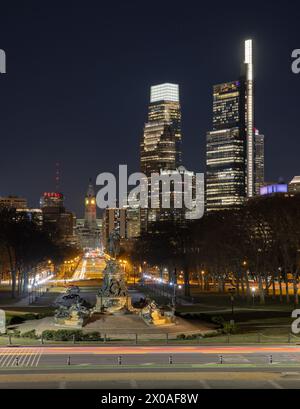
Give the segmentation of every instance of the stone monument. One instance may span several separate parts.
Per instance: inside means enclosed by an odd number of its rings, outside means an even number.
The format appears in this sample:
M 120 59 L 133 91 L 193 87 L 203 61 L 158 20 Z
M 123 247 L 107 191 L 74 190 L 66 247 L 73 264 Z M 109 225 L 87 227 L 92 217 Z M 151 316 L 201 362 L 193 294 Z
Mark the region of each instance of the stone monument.
M 156 301 L 151 301 L 147 306 L 143 308 L 141 312 L 141 316 L 146 324 L 150 326 L 174 325 L 176 324 L 175 319 L 174 312 L 173 310 L 167 311 L 162 311 L 155 302 Z
M 129 297 L 124 275 L 125 275 L 122 267 L 116 258 L 119 253 L 119 243 L 120 237 L 117 231 L 115 230 L 110 234 L 109 241 L 109 249 L 110 259 L 106 262 L 106 266 L 103 272 L 104 279 L 102 287 L 96 297 L 96 305 L 93 312 L 109 313 L 111 314 L 125 312 L 132 309 L 131 302 L 131 298 Z
M 84 307 L 82 304 L 78 303 L 74 304 L 70 307 L 65 306 L 61 305 L 56 311 L 55 316 L 55 325 L 76 329 L 81 329 L 85 325 L 87 321 L 90 316 L 90 312 L 88 308 Z

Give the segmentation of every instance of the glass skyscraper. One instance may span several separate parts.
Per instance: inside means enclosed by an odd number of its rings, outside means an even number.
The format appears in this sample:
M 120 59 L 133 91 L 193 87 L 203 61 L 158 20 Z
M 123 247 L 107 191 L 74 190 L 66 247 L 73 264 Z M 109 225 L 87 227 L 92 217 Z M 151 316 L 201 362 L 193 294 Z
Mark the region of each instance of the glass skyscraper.
M 254 132 L 254 95 L 253 72 L 252 40 L 246 40 L 245 45 L 245 57 L 242 72 L 239 80 L 220 84 L 213 87 L 213 130 L 207 133 L 206 172 L 206 205 L 207 211 L 225 210 L 234 207 L 240 207 L 247 197 L 253 197 L 258 191 L 257 186 L 262 182 L 263 176 L 264 161 L 263 136 L 256 136 Z
M 182 138 L 181 129 L 181 110 L 179 96 L 179 86 L 176 84 L 165 83 L 151 87 L 151 94 L 148 112 L 148 121 L 145 125 L 140 147 L 140 151 L 141 171 L 145 174 L 148 179 L 149 191 L 149 201 L 150 203 L 151 173 L 159 173 L 167 171 L 174 171 L 180 166 L 182 157 L 181 152 L 181 142 Z M 141 217 L 142 231 L 148 230 L 147 224 L 165 219 L 172 218 L 173 212 L 169 210 L 155 209 L 141 209 Z
M 179 96 L 179 86 L 176 84 L 165 83 L 160 85 L 152 86 L 148 116 L 149 123 L 161 121 L 170 123 L 175 137 L 175 148 L 176 152 L 175 161 L 175 166 L 178 167 L 181 163 L 182 159 L 181 146 L 182 139 L 181 128 L 181 110 Z
M 256 129 L 255 128 L 254 139 L 254 164 L 255 186 L 255 195 L 260 195 L 260 190 L 262 186 L 264 186 L 265 182 L 264 159 L 264 135 L 260 134 L 260 132 Z

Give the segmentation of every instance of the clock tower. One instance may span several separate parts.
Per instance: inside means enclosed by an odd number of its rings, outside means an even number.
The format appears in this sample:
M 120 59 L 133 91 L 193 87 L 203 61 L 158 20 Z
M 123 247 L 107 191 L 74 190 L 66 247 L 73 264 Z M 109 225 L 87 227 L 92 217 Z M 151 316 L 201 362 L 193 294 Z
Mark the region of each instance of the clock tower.
M 85 197 L 85 226 L 89 228 L 96 228 L 96 199 L 94 189 L 92 182 L 90 178 L 87 193 Z

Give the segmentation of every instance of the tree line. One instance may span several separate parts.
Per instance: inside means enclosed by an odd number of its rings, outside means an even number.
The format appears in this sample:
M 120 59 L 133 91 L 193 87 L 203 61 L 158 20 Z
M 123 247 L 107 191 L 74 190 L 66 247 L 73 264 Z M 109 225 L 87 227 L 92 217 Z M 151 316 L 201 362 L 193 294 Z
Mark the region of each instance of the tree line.
M 30 277 L 34 279 L 38 271 L 38 267 L 41 263 L 45 263 L 49 260 L 53 263 L 56 269 L 62 263 L 64 259 L 73 257 L 78 254 L 78 250 L 74 248 L 59 243 L 54 239 L 52 231 L 40 225 L 34 217 L 26 212 L 20 212 L 12 208 L 0 207 L 0 268 L 9 278 L 11 282 L 11 292 L 12 298 L 26 294 L 28 287 Z
M 171 223 L 161 223 L 157 225 L 155 233 L 142 235 L 135 243 L 129 255 L 133 264 L 142 265 L 144 259 L 151 265 L 158 265 L 161 269 L 167 266 L 169 273 L 183 271 L 186 295 L 190 295 L 190 280 L 192 276 L 197 277 L 202 290 L 209 290 L 211 284 L 221 292 L 225 292 L 225 284 L 229 282 L 236 288 L 237 295 L 244 297 L 250 302 L 251 298 L 251 283 L 255 282 L 261 304 L 265 303 L 265 297 L 279 298 L 280 302 L 290 302 L 289 286 L 293 288 L 292 294 L 294 303 L 299 304 L 298 290 L 300 259 L 300 195 L 289 196 L 277 195 L 251 199 L 240 209 L 215 212 L 206 215 L 201 219 L 190 222 L 182 226 L 175 225 Z

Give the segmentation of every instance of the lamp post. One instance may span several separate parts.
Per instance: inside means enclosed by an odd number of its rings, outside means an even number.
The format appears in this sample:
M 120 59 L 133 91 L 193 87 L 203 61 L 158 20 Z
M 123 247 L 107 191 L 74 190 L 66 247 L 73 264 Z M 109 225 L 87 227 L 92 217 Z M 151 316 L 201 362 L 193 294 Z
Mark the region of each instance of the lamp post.
M 234 322 L 234 298 L 235 290 L 233 289 L 229 289 L 230 294 L 231 308 L 231 320 L 233 324 Z
M 255 303 L 255 296 L 256 288 L 254 287 L 251 288 L 253 299 L 253 307 Z
M 201 272 L 201 290 L 204 291 L 205 291 L 205 272 L 203 269 Z

